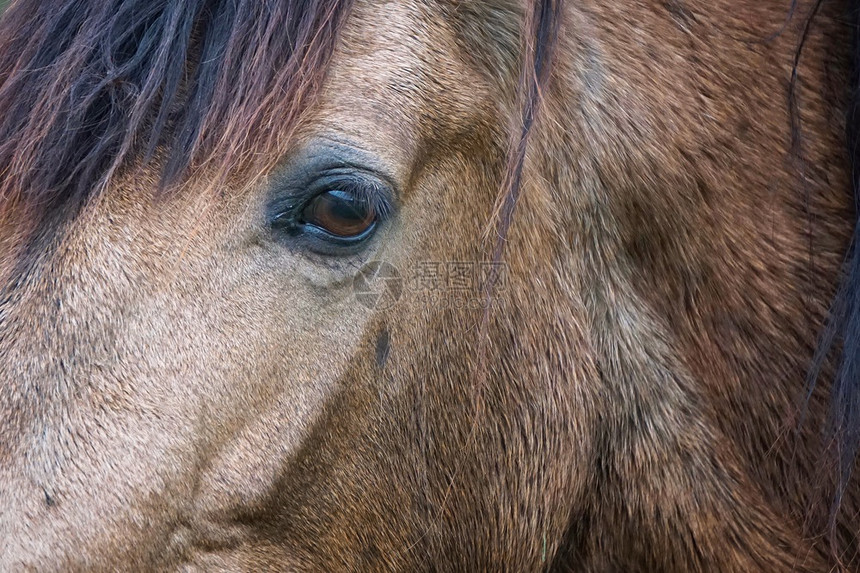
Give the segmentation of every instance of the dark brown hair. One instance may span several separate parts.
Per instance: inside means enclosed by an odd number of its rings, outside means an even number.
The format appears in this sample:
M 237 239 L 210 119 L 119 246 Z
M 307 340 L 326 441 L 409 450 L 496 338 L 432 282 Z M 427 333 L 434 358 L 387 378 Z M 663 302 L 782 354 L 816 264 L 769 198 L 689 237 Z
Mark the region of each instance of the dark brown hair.
M 0 29 L 0 163 L 4 168 L 0 184 L 0 212 L 23 206 L 35 217 L 86 197 L 131 162 L 149 161 L 157 151 L 164 155 L 163 186 L 176 182 L 193 165 L 214 164 L 223 173 L 249 160 L 253 151 L 270 148 L 318 91 L 336 41 L 338 31 L 352 0 L 286 0 L 272 3 L 253 0 L 18 0 L 3 14 Z
M 852 72 L 849 88 L 850 97 L 846 117 L 846 147 L 850 170 L 855 209 L 858 215 L 848 252 L 845 257 L 840 284 L 810 368 L 807 380 L 807 401 L 810 397 L 829 359 L 834 359 L 836 370 L 832 380 L 829 415 L 825 423 L 825 443 L 833 444 L 836 455 L 836 489 L 830 514 L 830 529 L 835 529 L 843 497 L 848 489 L 857 460 L 860 443 L 860 252 L 857 245 L 860 240 L 860 1 L 849 2 L 848 20 L 853 25 Z M 804 161 L 802 130 L 797 94 L 798 77 L 800 61 L 806 41 L 824 0 L 817 0 L 803 25 L 801 37 L 794 59 L 788 92 L 791 141 L 791 152 L 803 165 Z M 793 15 L 797 4 L 793 1 L 788 14 Z M 838 548 L 832 547 L 834 554 L 839 554 Z

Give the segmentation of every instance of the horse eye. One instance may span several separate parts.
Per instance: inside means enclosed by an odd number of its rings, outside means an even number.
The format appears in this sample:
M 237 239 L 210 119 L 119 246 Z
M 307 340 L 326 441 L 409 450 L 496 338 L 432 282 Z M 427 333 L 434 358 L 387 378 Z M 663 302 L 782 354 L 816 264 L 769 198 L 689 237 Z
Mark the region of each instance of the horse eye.
M 307 225 L 312 225 L 338 238 L 347 239 L 358 238 L 366 234 L 375 226 L 378 217 L 373 207 L 366 201 L 347 191 L 337 190 L 330 190 L 316 196 L 306 205 L 302 212 L 302 222 Z

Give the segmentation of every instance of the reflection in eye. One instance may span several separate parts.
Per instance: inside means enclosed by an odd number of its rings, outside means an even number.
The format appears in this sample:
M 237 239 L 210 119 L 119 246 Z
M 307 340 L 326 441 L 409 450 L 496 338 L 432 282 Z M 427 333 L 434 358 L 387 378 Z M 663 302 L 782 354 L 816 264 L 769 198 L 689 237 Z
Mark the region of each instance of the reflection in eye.
M 348 191 L 338 190 L 330 190 L 318 195 L 307 204 L 302 212 L 302 222 L 316 227 L 338 238 L 351 238 L 360 236 L 367 232 L 376 224 L 378 216 L 373 206 L 366 200 Z

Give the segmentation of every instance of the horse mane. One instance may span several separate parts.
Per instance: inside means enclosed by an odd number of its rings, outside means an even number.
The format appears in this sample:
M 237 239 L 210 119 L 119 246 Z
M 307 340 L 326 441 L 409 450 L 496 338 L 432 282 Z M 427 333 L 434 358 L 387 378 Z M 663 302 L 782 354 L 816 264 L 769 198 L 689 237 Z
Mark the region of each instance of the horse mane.
M 849 21 L 852 26 L 851 70 L 849 100 L 845 118 L 846 130 L 847 157 L 850 167 L 851 182 L 857 220 L 843 267 L 842 276 L 808 373 L 806 398 L 808 402 L 828 362 L 836 365 L 835 373 L 832 377 L 829 414 L 824 427 L 826 444 L 831 444 L 836 454 L 836 489 L 830 514 L 830 529 L 835 531 L 841 505 L 852 478 L 860 450 L 860 250 L 857 245 L 860 240 L 860 20 L 860 0 L 852 0 L 849 9 Z M 801 147 L 802 132 L 796 95 L 799 61 L 808 35 L 824 0 L 817 0 L 804 24 L 793 67 L 788 95 L 791 124 L 792 151 L 802 163 L 803 155 Z M 797 4 L 793 2 L 790 11 L 793 15 Z M 833 546 L 834 554 L 839 550 Z
M 317 93 L 351 0 L 284 0 L 276 2 L 249 0 L 16 0 L 0 19 L 0 164 L 5 168 L 0 181 L 0 215 L 22 205 L 33 218 L 86 197 L 134 160 L 148 162 L 157 152 L 164 157 L 162 188 L 179 180 L 193 166 L 215 167 L 221 175 L 262 155 L 260 151 L 272 148 Z

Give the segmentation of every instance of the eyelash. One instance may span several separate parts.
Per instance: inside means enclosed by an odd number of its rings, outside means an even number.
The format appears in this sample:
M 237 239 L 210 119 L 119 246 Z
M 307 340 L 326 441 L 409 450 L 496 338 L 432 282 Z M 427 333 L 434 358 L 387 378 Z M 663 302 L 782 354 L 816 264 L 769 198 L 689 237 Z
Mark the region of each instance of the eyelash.
M 360 181 L 353 178 L 336 179 L 332 182 L 316 188 L 298 208 L 299 213 L 321 194 L 335 190 L 348 192 L 356 195 L 358 201 L 367 205 L 376 213 L 380 220 L 384 219 L 390 214 L 391 208 L 386 196 L 386 192 L 382 186 L 376 183 L 372 184 L 368 181 Z

